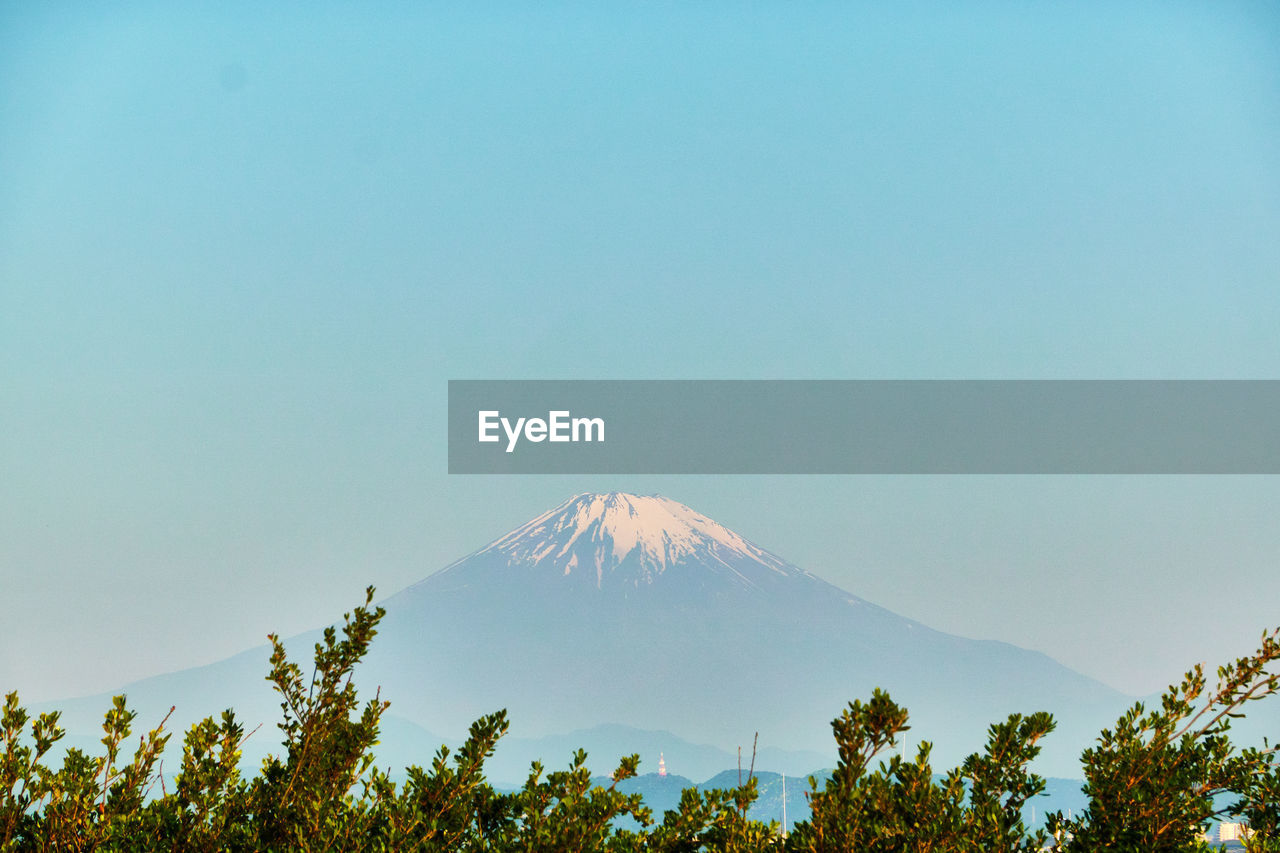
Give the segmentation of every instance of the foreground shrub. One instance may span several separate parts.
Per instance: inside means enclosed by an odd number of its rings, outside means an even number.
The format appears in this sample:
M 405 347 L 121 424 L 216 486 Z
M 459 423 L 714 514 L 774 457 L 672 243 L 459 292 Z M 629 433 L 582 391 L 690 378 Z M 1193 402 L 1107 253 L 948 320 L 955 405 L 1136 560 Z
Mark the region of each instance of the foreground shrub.
M 777 824 L 746 817 L 759 789 L 751 773 L 732 790 L 684 791 L 678 806 L 657 820 L 638 794 L 623 794 L 616 786 L 637 774 L 638 755 L 622 758 L 608 785 L 593 784 L 584 752 L 575 752 L 566 770 L 548 772 L 536 762 L 520 791 L 499 793 L 485 778 L 484 765 L 509 727 L 505 710 L 477 719 L 456 754 L 442 746 L 428 767 L 410 766 L 400 786 L 373 762 L 381 717 L 389 703 L 378 694 L 361 704 L 353 678 L 384 614 L 368 588 L 364 604 L 322 634 L 309 677 L 272 634 L 269 679 L 281 698 L 282 752 L 265 760 L 258 774 L 246 779 L 239 764 L 246 733 L 231 710 L 193 725 L 184 738 L 180 771 L 167 791 L 156 767 L 169 738 L 167 719 L 141 737 L 132 755 L 123 750 L 137 716 L 118 695 L 104 718 L 101 756 L 69 748 L 56 771 L 46 762 L 63 733 L 56 711 L 31 719 L 11 692 L 0 716 L 0 851 L 180 850 L 203 851 L 299 850 L 542 851 L 833 851 L 968 853 L 972 851 L 1188 851 L 1209 849 L 1197 836 L 1211 819 L 1232 815 L 1250 823 L 1249 851 L 1280 851 L 1280 774 L 1272 748 L 1237 750 L 1226 735 L 1245 704 L 1276 693 L 1280 630 L 1265 635 L 1257 652 L 1221 669 L 1212 692 L 1199 666 L 1165 694 L 1156 710 L 1136 704 L 1081 757 L 1089 808 L 1074 820 L 1051 814 L 1045 832 L 1023 824 L 1022 807 L 1044 790 L 1045 780 L 1027 770 L 1055 723 L 1046 712 L 1012 716 L 990 728 L 986 748 L 939 777 L 929 765 L 930 744 L 921 743 L 913 760 L 891 753 L 908 724 L 907 712 L 882 691 L 850 704 L 832 724 L 839 758 L 832 776 L 821 786 L 810 778 L 811 816 L 788 834 Z

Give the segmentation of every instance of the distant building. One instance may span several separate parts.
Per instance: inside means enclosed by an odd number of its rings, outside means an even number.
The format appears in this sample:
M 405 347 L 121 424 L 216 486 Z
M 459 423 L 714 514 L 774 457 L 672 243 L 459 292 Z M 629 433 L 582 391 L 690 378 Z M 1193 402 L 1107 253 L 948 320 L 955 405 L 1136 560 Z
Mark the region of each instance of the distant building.
M 1238 822 L 1224 822 L 1219 824 L 1217 836 L 1217 840 L 1220 842 L 1236 840 L 1242 840 L 1247 834 L 1247 827 Z
M 658 775 L 661 777 L 665 777 L 667 774 L 664 757 L 662 752 L 660 752 L 660 757 L 658 765 Z

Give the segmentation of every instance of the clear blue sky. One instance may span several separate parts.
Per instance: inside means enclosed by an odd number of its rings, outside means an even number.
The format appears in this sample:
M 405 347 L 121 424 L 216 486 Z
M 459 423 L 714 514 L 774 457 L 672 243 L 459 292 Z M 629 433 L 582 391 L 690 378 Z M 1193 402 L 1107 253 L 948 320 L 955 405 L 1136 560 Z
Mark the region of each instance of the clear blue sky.
M 662 491 L 797 563 L 887 607 L 950 632 L 1017 642 L 1129 691 L 1156 689 L 1197 659 L 1222 660 L 1280 621 L 1280 483 L 1274 478 L 1117 477 L 451 478 L 445 474 L 445 389 L 449 378 L 1280 378 L 1280 9 L 1267 2 L 587 4 L 230 4 L 66 3 L 0 6 L 0 685 L 40 699 L 114 688 L 129 679 L 208 661 L 332 619 L 372 582 L 389 595 L 579 490 Z

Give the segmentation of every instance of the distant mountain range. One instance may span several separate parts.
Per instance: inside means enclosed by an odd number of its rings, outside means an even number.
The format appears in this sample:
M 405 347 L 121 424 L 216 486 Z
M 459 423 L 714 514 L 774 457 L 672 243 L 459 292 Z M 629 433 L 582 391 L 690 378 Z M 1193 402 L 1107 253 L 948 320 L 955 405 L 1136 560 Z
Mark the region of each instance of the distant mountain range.
M 761 736 L 757 769 L 800 773 L 835 764 L 829 722 L 848 702 L 882 686 L 912 712 L 911 748 L 922 738 L 934 742 L 935 768 L 946 769 L 983 744 L 987 726 L 1015 711 L 1050 710 L 1059 719 L 1059 731 L 1046 739 L 1042 774 L 1077 777 L 1079 752 L 1133 700 L 1044 656 L 1001 642 L 971 640 L 943 633 L 883 609 L 798 568 L 694 510 L 662 496 L 580 494 L 382 602 L 388 611 L 356 683 L 392 701 L 380 764 L 428 763 L 428 744 L 460 735 L 476 716 L 507 707 L 512 721 L 510 756 L 522 752 L 517 743 L 552 745 L 557 752 L 541 756 L 550 767 L 563 764 L 574 745 L 547 740 L 556 734 L 595 732 L 592 751 L 612 754 L 592 769 L 603 774 L 618 753 L 647 752 L 642 771 L 655 769 L 652 739 L 640 744 L 637 732 L 673 732 L 672 739 L 710 745 L 693 776 L 724 769 L 724 757 Z M 179 727 L 233 704 L 243 719 L 269 723 L 254 739 L 270 748 L 279 706 L 265 680 L 267 652 L 256 649 L 212 665 L 153 678 L 124 687 L 142 722 L 158 718 L 175 703 Z M 58 703 L 71 730 L 95 731 L 108 704 L 105 696 Z M 314 632 L 288 641 L 295 658 L 307 658 Z M 805 769 L 786 756 L 807 762 L 823 758 Z

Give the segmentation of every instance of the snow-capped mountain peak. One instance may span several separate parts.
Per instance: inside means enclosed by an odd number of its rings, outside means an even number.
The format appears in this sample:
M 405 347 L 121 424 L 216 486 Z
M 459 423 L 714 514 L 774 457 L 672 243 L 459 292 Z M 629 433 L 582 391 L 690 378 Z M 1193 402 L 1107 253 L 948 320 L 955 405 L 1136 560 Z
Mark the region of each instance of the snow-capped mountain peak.
M 508 565 L 519 565 L 542 571 L 553 568 L 559 574 L 589 579 L 598 588 L 615 580 L 630 587 L 652 582 L 673 566 L 693 562 L 734 578 L 739 583 L 754 585 L 754 576 L 762 572 L 780 575 L 804 574 L 799 570 L 717 522 L 676 501 L 658 495 L 644 496 L 616 492 L 579 494 L 489 544 L 476 555 L 501 556 Z

